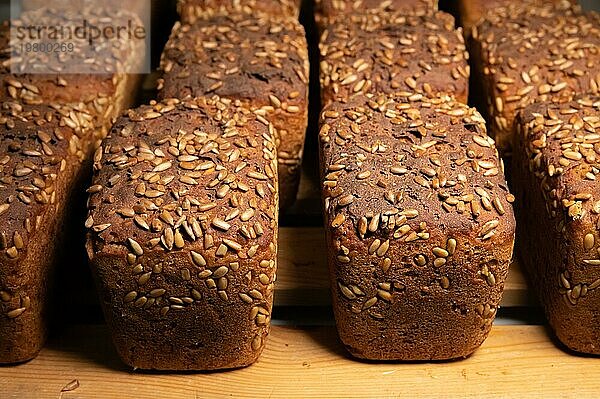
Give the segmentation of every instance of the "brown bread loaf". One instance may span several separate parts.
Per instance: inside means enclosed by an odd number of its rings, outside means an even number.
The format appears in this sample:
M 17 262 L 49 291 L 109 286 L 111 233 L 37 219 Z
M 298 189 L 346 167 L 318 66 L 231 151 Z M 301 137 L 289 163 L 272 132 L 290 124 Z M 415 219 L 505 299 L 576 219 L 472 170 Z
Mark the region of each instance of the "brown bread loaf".
M 112 59 L 102 58 L 89 60 L 89 52 L 72 51 L 52 53 L 52 62 L 43 61 L 47 53 L 27 53 L 24 57 L 31 67 L 42 65 L 52 69 L 52 73 L 14 73 L 13 68 L 20 70 L 24 63 L 17 63 L 21 50 L 18 45 L 12 48 L 9 44 L 10 32 L 7 21 L 0 28 L 0 100 L 13 100 L 28 104 L 76 104 L 83 103 L 88 113 L 93 116 L 95 125 L 106 133 L 120 112 L 133 104 L 141 75 L 126 73 L 139 70 L 145 58 L 145 42 L 141 40 L 132 40 L 123 35 L 121 39 L 112 39 L 106 42 L 113 47 Z M 115 11 L 97 7 L 70 13 L 55 9 L 42 8 L 22 13 L 19 20 L 11 21 L 15 29 L 20 26 L 58 26 L 71 27 L 81 25 L 83 14 L 90 25 L 100 25 L 108 20 L 115 26 L 127 26 L 129 20 L 135 26 L 144 26 L 136 15 L 123 10 Z M 75 49 L 88 48 L 88 40 L 75 37 L 64 42 L 74 43 Z M 57 69 L 58 65 L 63 65 L 69 72 Z M 113 72 L 104 73 L 107 68 Z M 69 73 L 74 71 L 87 73 Z
M 2 179 L 0 189 L 1 211 L 0 220 L 0 295 L 0 363 L 25 361 L 33 358 L 42 346 L 49 321 L 48 308 L 53 307 L 50 287 L 57 278 L 63 278 L 61 292 L 80 275 L 74 266 L 80 266 L 77 249 L 66 257 L 63 240 L 76 247 L 76 226 L 83 221 L 78 220 L 82 185 L 87 183 L 93 150 L 103 138 L 117 114 L 133 100 L 138 77 L 121 73 L 121 67 L 138 67 L 144 56 L 144 41 L 115 40 L 111 59 L 86 60 L 85 53 L 60 54 L 64 67 L 85 67 L 87 71 L 99 73 L 73 74 L 56 69 L 54 73 L 11 73 L 25 64 L 18 62 L 20 49 L 17 44 L 13 49 L 16 53 L 13 57 L 9 45 L 10 32 L 7 22 L 0 27 L 0 98 L 2 102 L 3 138 L 0 142 Z M 23 12 L 20 19 L 11 22 L 13 26 L 71 26 L 82 21 L 82 13 L 60 11 L 52 9 Z M 83 13 L 91 25 L 99 21 L 121 24 L 136 17 L 126 12 L 107 11 L 96 7 Z M 32 52 L 23 58 L 30 65 L 58 66 L 62 64 L 43 61 L 49 54 Z M 102 73 L 106 67 L 116 67 L 113 73 Z M 74 38 L 75 44 L 88 46 L 87 42 Z M 62 267 L 58 270 L 54 267 L 59 261 Z M 59 56 L 51 53 L 50 58 Z
M 174 99 L 132 110 L 119 119 L 95 156 L 95 174 L 89 202 L 89 232 L 87 248 L 100 293 L 103 309 L 118 352 L 125 363 L 135 368 L 169 370 L 208 370 L 246 366 L 254 362 L 261 352 L 269 330 L 276 268 L 278 214 L 277 165 L 273 126 L 246 108 L 234 106 L 232 101 L 215 97 L 211 99 L 201 98 L 180 102 Z
M 36 356 L 44 342 L 47 330 L 49 301 L 48 292 L 54 277 L 54 269 L 62 244 L 64 225 L 69 217 L 70 199 L 76 191 L 85 173 L 83 166 L 94 141 L 94 128 L 91 115 L 87 114 L 84 109 L 64 106 L 22 105 L 15 102 L 3 101 L 0 111 L 0 214 L 0 363 L 10 363 L 26 361 Z
M 368 14 L 373 14 L 382 15 L 395 13 L 402 15 L 420 15 L 433 13 L 438 10 L 438 0 L 336 0 L 315 0 L 315 18 L 318 25 L 322 31 L 335 20 L 342 20 Z
M 300 12 L 301 0 L 178 0 L 177 9 L 183 23 L 188 23 L 192 24 L 199 20 L 211 18 L 218 15 L 229 15 L 238 14 L 257 15 L 262 14 L 266 16 L 298 18 Z
M 534 5 L 539 5 L 551 3 L 562 4 L 568 3 L 577 4 L 577 0 L 518 0 L 458 0 L 458 9 L 460 24 L 463 28 L 466 35 L 470 34 L 471 30 L 485 15 L 488 11 L 492 11 L 496 8 L 512 4 L 517 5 L 521 5 L 526 3 Z
M 568 101 L 577 93 L 598 92 L 600 81 L 600 53 L 598 49 L 600 42 L 600 15 L 596 13 L 579 14 L 576 8 L 556 8 L 551 5 L 512 5 L 498 8 L 488 13 L 485 19 L 473 30 L 471 46 L 476 84 L 480 87 L 486 100 L 485 116 L 489 123 L 490 131 L 502 153 L 510 153 L 514 136 L 513 124 L 517 111 L 536 101 L 546 101 L 563 102 Z
M 267 118 L 275 126 L 278 151 L 280 196 L 281 209 L 287 209 L 295 200 L 300 177 L 300 169 L 308 120 L 308 56 L 304 28 L 293 18 L 280 19 L 234 15 L 216 17 L 189 25 L 176 24 L 162 56 L 161 67 L 163 74 L 159 82 L 159 98 L 182 98 L 216 94 L 223 98 L 238 100 L 261 117 Z
M 339 335 L 349 352 L 360 358 L 382 360 L 426 360 L 458 358 L 469 355 L 485 340 L 496 314 L 512 254 L 515 225 L 509 193 L 494 143 L 485 133 L 485 123 L 477 111 L 448 97 L 426 99 L 418 94 L 399 93 L 396 98 L 356 96 L 346 103 L 333 102 L 322 111 L 320 137 L 322 181 L 333 303 Z
M 454 19 L 451 15 L 441 12 L 437 12 L 432 15 L 420 16 L 407 16 L 400 13 L 384 17 L 376 15 L 357 17 L 350 23 L 343 19 L 329 25 L 322 33 L 319 47 L 321 56 L 320 73 L 322 103 L 325 105 L 332 101 L 346 101 L 351 95 L 382 92 L 389 93 L 408 90 L 433 95 L 440 93 L 453 94 L 462 102 L 467 102 L 469 73 L 468 56 L 462 35 L 459 30 L 454 30 Z
M 513 154 L 514 185 L 518 199 L 519 232 L 522 263 L 543 306 L 550 324 L 560 341 L 572 350 L 600 355 L 600 326 L 597 321 L 600 310 L 600 236 L 597 231 L 600 220 L 600 190 L 596 179 L 600 171 L 598 164 L 598 146 L 600 142 L 600 97 L 585 96 L 564 104 L 545 102 L 536 103 L 527 107 L 518 114 L 516 124 L 518 143 Z

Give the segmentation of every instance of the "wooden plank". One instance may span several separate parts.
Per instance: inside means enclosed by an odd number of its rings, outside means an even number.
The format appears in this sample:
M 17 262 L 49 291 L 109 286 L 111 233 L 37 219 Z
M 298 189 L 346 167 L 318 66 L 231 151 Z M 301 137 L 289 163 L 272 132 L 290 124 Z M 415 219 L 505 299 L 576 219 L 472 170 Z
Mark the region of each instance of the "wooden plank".
M 348 358 L 344 349 L 338 341 L 333 327 L 288 327 L 274 326 L 265 351 L 257 364 L 248 368 L 218 373 L 171 373 L 167 374 L 132 372 L 117 359 L 105 326 L 72 326 L 60 340 L 52 341 L 34 361 L 18 366 L 0 367 L 0 383 L 3 398 L 57 398 L 62 388 L 76 378 L 80 385 L 75 391 L 62 393 L 62 398 L 121 398 L 125 397 L 184 398 L 212 398 L 229 396 L 237 398 L 307 398 L 330 397 L 338 398 L 445 397 L 483 397 L 490 398 L 513 397 L 597 397 L 599 387 L 600 363 L 597 358 L 583 357 L 567 354 L 553 345 L 543 326 L 495 326 L 489 338 L 475 354 L 464 360 L 450 362 L 384 363 L 360 362 Z
M 329 305 L 330 301 L 328 269 L 326 255 L 325 234 L 323 228 L 285 227 L 280 229 L 278 268 L 275 299 L 275 304 L 280 306 L 309 305 Z M 536 302 L 531 293 L 527 288 L 526 282 L 517 262 L 513 262 L 505 286 L 504 296 L 501 305 L 506 307 L 525 306 L 534 306 Z

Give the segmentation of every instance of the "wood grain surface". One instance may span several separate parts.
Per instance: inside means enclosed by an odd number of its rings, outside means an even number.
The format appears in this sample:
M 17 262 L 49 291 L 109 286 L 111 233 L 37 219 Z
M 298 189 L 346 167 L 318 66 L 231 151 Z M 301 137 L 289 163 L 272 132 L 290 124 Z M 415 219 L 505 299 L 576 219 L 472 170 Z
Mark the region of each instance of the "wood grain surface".
M 333 327 L 290 327 L 274 326 L 264 353 L 257 364 L 245 369 L 216 373 L 163 374 L 131 371 L 119 361 L 104 326 L 72 326 L 57 340 L 52 340 L 36 360 L 14 367 L 0 367 L 0 385 L 3 398 L 19 399 L 70 398 L 182 398 L 343 398 L 422 398 L 519 398 L 523 397 L 548 398 L 596 398 L 600 387 L 600 359 L 567 354 L 553 344 L 543 326 L 511 326 L 495 326 L 488 339 L 476 353 L 465 360 L 433 363 L 368 363 L 350 359 L 339 342 Z M 79 387 L 69 392 L 60 392 L 65 387 L 75 380 L 79 383 Z

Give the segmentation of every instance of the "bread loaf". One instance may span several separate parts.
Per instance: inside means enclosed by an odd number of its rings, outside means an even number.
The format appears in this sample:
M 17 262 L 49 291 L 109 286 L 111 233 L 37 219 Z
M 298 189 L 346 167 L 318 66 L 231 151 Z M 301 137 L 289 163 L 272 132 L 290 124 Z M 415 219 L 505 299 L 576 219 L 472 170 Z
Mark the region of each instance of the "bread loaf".
M 138 71 L 143 64 L 145 55 L 145 42 L 141 40 L 134 40 L 124 35 L 120 39 L 114 38 L 107 42 L 111 47 L 112 59 L 104 57 L 90 60 L 88 51 L 59 52 L 51 53 L 51 61 L 45 60 L 49 53 L 37 52 L 21 54 L 22 49 L 18 45 L 10 46 L 10 29 L 6 21 L 0 29 L 0 100 L 12 100 L 28 104 L 76 104 L 83 103 L 88 113 L 93 116 L 95 125 L 105 134 L 121 111 L 132 105 L 141 76 L 125 72 Z M 97 7 L 70 12 L 65 12 L 58 9 L 42 8 L 21 13 L 20 19 L 11 22 L 15 28 L 22 26 L 62 26 L 68 28 L 80 25 L 84 15 L 88 24 L 102 26 L 112 19 L 114 26 L 126 26 L 130 22 L 135 26 L 144 26 L 137 15 L 123 10 L 115 11 Z M 88 39 L 75 37 L 64 42 L 73 43 L 76 50 L 89 47 Z M 30 71 L 41 66 L 50 70 L 40 73 Z M 27 59 L 28 69 L 23 73 L 18 73 L 26 65 L 19 58 Z
M 81 52 L 57 53 L 30 52 L 23 56 L 21 47 L 14 43 L 11 50 L 9 25 L 5 22 L 0 28 L 0 98 L 2 102 L 3 138 L 0 142 L 2 181 L 0 188 L 0 256 L 2 264 L 0 272 L 0 363 L 20 362 L 33 358 L 42 347 L 48 324 L 48 310 L 51 306 L 50 287 L 60 272 L 54 268 L 55 263 L 66 264 L 64 287 L 74 280 L 79 272 L 66 269 L 78 267 L 77 251 L 70 248 L 68 257 L 63 245 L 76 246 L 73 226 L 83 222 L 77 218 L 81 198 L 81 186 L 87 183 L 93 150 L 103 138 L 116 115 L 133 100 L 137 77 L 125 74 L 128 65 L 134 69 L 144 56 L 144 41 L 114 40 L 111 59 L 89 59 Z M 12 26 L 73 26 L 85 17 L 90 24 L 111 21 L 118 25 L 130 20 L 140 22 L 127 12 L 115 12 L 96 7 L 79 12 L 65 12 L 46 8 L 22 13 L 20 20 L 11 21 Z M 26 62 L 31 69 L 42 66 L 56 72 L 39 74 L 22 68 Z M 76 74 L 57 69 L 61 65 L 90 73 Z M 85 39 L 74 37 L 72 44 L 90 46 Z M 104 68 L 110 68 L 115 73 L 107 74 Z
M 517 5 L 522 5 L 526 3 L 537 6 L 549 3 L 555 3 L 561 5 L 570 4 L 577 4 L 577 0 L 522 0 L 518 1 L 512 0 L 458 0 L 458 10 L 460 18 L 460 24 L 463 28 L 466 35 L 470 34 L 471 30 L 485 15 L 488 11 L 492 11 L 496 8 L 512 4 Z
M 188 23 L 192 24 L 199 20 L 211 18 L 218 15 L 229 15 L 238 14 L 257 15 L 261 14 L 266 16 L 279 17 L 287 17 L 298 18 L 300 12 L 301 0 L 178 0 L 177 9 L 183 23 Z
M 598 93 L 600 81 L 600 53 L 598 49 L 600 42 L 600 15 L 596 13 L 579 14 L 576 8 L 556 8 L 551 5 L 512 5 L 498 8 L 488 13 L 485 19 L 472 31 L 472 53 L 476 85 L 480 85 L 486 101 L 486 117 L 489 123 L 490 131 L 502 153 L 510 153 L 514 136 L 513 124 L 517 111 L 536 101 L 564 102 L 571 100 L 574 94 L 587 92 Z
M 343 18 L 330 25 L 322 32 L 319 48 L 321 56 L 320 73 L 322 103 L 325 105 L 332 101 L 345 101 L 352 95 L 359 93 L 390 93 L 407 90 L 432 95 L 439 93 L 452 94 L 461 101 L 466 103 L 468 94 L 469 67 L 467 62 L 468 56 L 462 35 L 459 31 L 454 29 L 454 19 L 451 15 L 441 12 L 437 12 L 432 15 L 420 16 L 408 16 L 401 14 L 386 16 L 372 15 L 357 17 L 350 24 Z
M 336 19 L 342 21 L 349 18 L 369 14 L 383 15 L 396 13 L 402 15 L 420 15 L 433 13 L 438 10 L 438 0 L 387 0 L 383 1 L 379 0 L 315 0 L 315 17 L 317 24 L 321 29 L 325 29 L 329 25 Z
M 216 94 L 223 98 L 229 98 L 240 102 L 260 116 L 268 119 L 275 126 L 279 166 L 280 202 L 282 209 L 286 209 L 294 202 L 298 186 L 307 123 L 308 103 L 308 56 L 304 28 L 293 18 L 281 19 L 233 15 L 216 17 L 189 25 L 176 24 L 163 53 L 161 63 L 162 77 L 159 81 L 159 98 L 181 98 Z
M 596 179 L 600 171 L 597 161 L 597 150 L 600 139 L 598 132 L 600 128 L 600 97 L 583 96 L 571 102 L 560 104 L 541 102 L 528 106 L 518 114 L 516 121 L 518 143 L 513 154 L 514 186 L 518 197 L 519 235 L 522 263 L 543 306 L 550 324 L 560 341 L 572 350 L 600 355 L 600 325 L 596 322 L 600 311 L 600 237 L 598 230 L 600 207 L 600 189 Z
M 29 105 L 4 100 L 0 112 L 0 215 L 0 363 L 10 363 L 26 361 L 36 356 L 44 342 L 48 326 L 49 288 L 54 278 L 54 265 L 58 260 L 63 238 L 64 226 L 68 218 L 72 198 L 85 174 L 82 165 L 88 156 L 94 140 L 93 118 L 81 107 Z
M 261 352 L 269 330 L 276 266 L 278 216 L 277 165 L 273 126 L 246 108 L 234 106 L 232 101 L 216 97 L 211 99 L 201 98 L 181 102 L 173 99 L 135 109 L 119 119 L 95 156 L 95 175 L 90 190 L 87 249 L 99 289 L 104 312 L 118 352 L 124 362 L 135 368 L 167 370 L 208 370 L 246 366 L 254 362 Z
M 464 357 L 474 352 L 486 338 L 498 308 L 512 255 L 515 226 L 511 203 L 514 197 L 509 193 L 503 174 L 503 168 L 492 139 L 486 135 L 484 121 L 477 111 L 448 97 L 428 99 L 419 94 L 398 93 L 396 98 L 383 96 L 372 97 L 356 96 L 346 103 L 332 102 L 321 113 L 320 141 L 323 194 L 334 313 L 340 338 L 351 354 L 359 358 L 381 360 L 434 360 Z

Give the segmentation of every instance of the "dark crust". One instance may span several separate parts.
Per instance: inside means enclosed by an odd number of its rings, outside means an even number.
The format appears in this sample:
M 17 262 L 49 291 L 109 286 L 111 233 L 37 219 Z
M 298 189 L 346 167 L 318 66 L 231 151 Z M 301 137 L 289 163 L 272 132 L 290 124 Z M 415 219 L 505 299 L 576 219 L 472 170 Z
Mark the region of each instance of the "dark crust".
M 599 93 L 598 79 L 600 55 L 600 15 L 596 13 L 579 14 L 579 8 L 574 6 L 532 5 L 520 6 L 511 4 L 510 6 L 496 8 L 488 13 L 483 21 L 472 32 L 471 53 L 476 61 L 475 78 L 483 90 L 487 103 L 486 116 L 490 125 L 490 131 L 502 153 L 510 153 L 514 136 L 513 124 L 517 111 L 535 101 L 569 102 L 578 93 Z
M 22 105 L 12 102 L 3 102 L 0 119 L 0 231 L 0 363 L 22 362 L 33 358 L 39 351 L 45 339 L 47 327 L 48 285 L 53 276 L 54 264 L 61 245 L 62 225 L 67 217 L 66 204 L 73 193 L 85 159 L 89 154 L 93 141 L 91 116 L 78 109 L 67 107 L 53 108 L 46 106 Z
M 485 123 L 477 111 L 447 97 L 429 100 L 414 94 L 406 96 L 399 94 L 396 99 L 355 97 L 345 103 L 332 103 L 323 110 L 321 118 L 320 143 L 323 193 L 334 311 L 340 337 L 350 352 L 360 358 L 383 360 L 427 360 L 463 357 L 473 352 L 487 336 L 499 303 L 512 254 L 515 225 L 509 193 L 493 141 L 485 133 Z
M 529 106 L 519 113 L 516 122 L 518 144 L 514 153 L 514 164 L 517 172 L 514 178 L 516 191 L 519 199 L 519 229 L 522 260 L 531 282 L 545 309 L 548 319 L 558 338 L 567 346 L 576 351 L 600 355 L 600 325 L 597 320 L 600 309 L 600 236 L 597 231 L 600 220 L 600 192 L 596 178 L 600 170 L 598 155 L 600 151 L 599 119 L 600 97 L 582 97 L 574 101 L 558 105 L 547 102 L 541 102 Z
M 240 367 L 253 363 L 259 356 L 268 333 L 276 268 L 277 234 L 277 165 L 272 125 L 263 124 L 251 111 L 216 97 L 212 99 L 200 98 L 182 102 L 172 100 L 132 110 L 119 119 L 95 157 L 95 174 L 89 202 L 89 217 L 86 224 L 90 229 L 87 247 L 101 295 L 103 308 L 120 356 L 129 366 L 146 369 L 179 370 L 206 370 Z
M 376 14 L 383 15 L 392 13 L 396 13 L 402 15 L 413 14 L 417 15 L 428 14 L 438 11 L 438 0 L 389 0 L 385 1 L 377 0 L 315 0 L 315 18 L 321 30 L 327 27 L 333 20 L 367 14 Z
M 485 14 L 488 11 L 503 5 L 509 4 L 512 0 L 458 0 L 458 11 L 459 15 L 458 19 L 464 30 L 465 35 L 470 35 L 470 31 Z
M 180 98 L 215 95 L 240 101 L 245 105 L 271 121 L 275 127 L 279 161 L 281 206 L 284 210 L 295 201 L 307 124 L 308 100 L 308 56 L 304 28 L 293 18 L 281 19 L 235 15 L 216 17 L 190 25 L 176 24 L 162 55 L 161 63 L 162 77 L 159 81 L 159 98 Z
M 465 35 L 469 35 L 471 30 L 484 16 L 488 11 L 492 11 L 498 7 L 505 6 L 512 3 L 515 4 L 514 0 L 458 0 L 458 8 L 460 24 L 463 27 Z M 578 0 L 565 1 L 567 0 L 522 0 L 518 3 L 523 4 L 525 3 L 530 4 L 541 5 L 549 3 L 564 4 L 566 3 L 577 4 Z
M 92 63 L 75 53 L 69 53 L 71 58 L 66 59 L 70 66 L 77 65 L 99 72 L 91 74 L 75 74 L 60 72 L 53 74 L 12 73 L 11 66 L 10 28 L 6 20 L 0 27 L 0 100 L 14 100 L 27 104 L 74 104 L 83 103 L 90 114 L 94 116 L 96 125 L 103 130 L 100 135 L 105 135 L 117 115 L 124 109 L 131 105 L 134 99 L 134 89 L 139 81 L 139 76 L 121 73 L 102 73 L 107 65 L 113 65 L 117 71 L 122 71 L 125 65 L 129 65 L 133 71 L 136 65 L 141 65 L 144 59 L 144 42 L 125 39 L 113 50 L 112 59 L 102 59 Z M 81 15 L 65 14 L 58 10 L 42 8 L 34 11 L 22 12 L 21 19 L 13 21 L 13 25 L 27 26 L 34 21 L 35 26 L 42 25 L 53 26 L 66 20 L 79 22 Z M 136 15 L 125 11 L 114 12 L 95 7 L 86 18 L 92 25 L 96 19 L 114 18 L 116 24 L 127 24 L 127 20 L 136 20 L 141 23 Z M 88 45 L 75 42 L 77 46 Z
M 250 15 L 263 15 L 277 17 L 282 17 L 287 16 L 298 19 L 300 12 L 301 0 L 202 0 L 178 0 L 177 9 L 183 23 L 194 23 L 199 20 L 204 19 L 209 19 L 217 15 L 247 14 Z
M 11 49 L 9 45 L 10 29 L 7 20 L 0 27 L 0 75 L 2 79 L 0 83 L 0 94 L 7 99 L 12 98 L 16 100 L 20 98 L 24 102 L 39 104 L 43 102 L 88 102 L 99 96 L 107 95 L 114 91 L 111 76 L 107 75 L 98 75 L 92 76 L 88 75 L 58 74 L 12 74 L 9 62 L 11 57 Z M 16 97 L 10 95 L 8 89 L 11 85 L 7 82 L 12 79 L 21 80 L 36 87 L 35 91 L 27 90 L 21 95 L 22 87 L 18 87 L 18 92 Z
M 408 16 L 401 14 L 384 17 L 372 15 L 355 18 L 355 23 L 349 24 L 344 19 L 328 26 L 321 35 L 320 50 L 321 57 L 320 72 L 322 103 L 326 104 L 332 101 L 343 101 L 356 93 L 388 93 L 410 90 L 431 95 L 441 93 L 454 95 L 459 100 L 466 103 L 468 94 L 469 67 L 467 62 L 468 56 L 461 32 L 454 29 L 454 19 L 451 15 L 441 12 L 437 12 L 432 15 L 418 16 Z
M 138 77 L 118 73 L 113 75 L 33 74 L 11 74 L 8 24 L 4 23 L 0 28 L 0 99 L 2 103 L 2 139 L 0 143 L 1 171 L 0 204 L 10 204 L 9 208 L 0 213 L 0 363 L 22 362 L 33 358 L 40 349 L 45 338 L 48 321 L 48 310 L 51 306 L 49 287 L 56 277 L 55 264 L 63 259 L 64 241 L 73 238 L 68 232 L 72 223 L 78 223 L 74 201 L 91 165 L 87 164 L 95 147 L 105 135 L 113 120 L 133 99 Z M 65 15 L 45 8 L 36 12 L 25 12 L 17 23 L 27 24 L 33 19 L 37 25 L 55 25 L 64 21 Z M 135 48 L 116 53 L 114 62 L 139 62 L 144 53 L 141 45 Z M 95 8 L 87 19 L 93 23 L 94 18 L 108 16 L 105 11 Z M 136 18 L 129 14 L 116 13 L 116 18 Z M 13 176 L 15 168 L 20 169 L 23 176 Z M 54 119 L 41 123 L 50 114 Z M 28 156 L 22 150 L 34 150 Z M 107 59 L 95 66 L 101 67 Z

